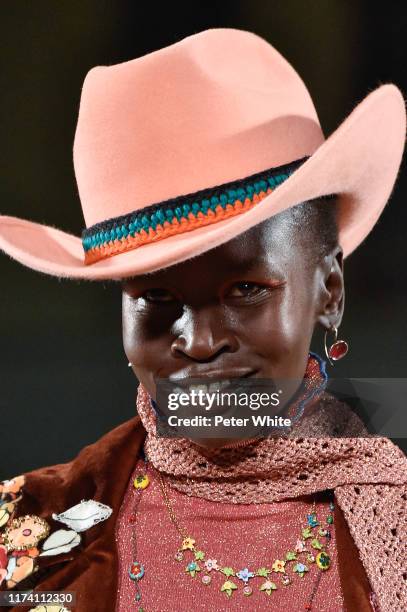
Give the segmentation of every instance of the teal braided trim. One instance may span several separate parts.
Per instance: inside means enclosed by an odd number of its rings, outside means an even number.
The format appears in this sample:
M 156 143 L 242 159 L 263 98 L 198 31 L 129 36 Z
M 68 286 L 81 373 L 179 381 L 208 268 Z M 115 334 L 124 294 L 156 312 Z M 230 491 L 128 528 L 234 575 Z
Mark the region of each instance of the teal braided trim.
M 179 221 L 192 215 L 196 218 L 199 213 L 207 215 L 209 210 L 215 211 L 219 205 L 224 209 L 229 205 L 233 205 L 238 201 L 244 203 L 247 199 L 252 200 L 254 196 L 275 188 L 286 180 L 307 158 L 299 160 L 278 168 L 270 169 L 243 179 L 212 188 L 199 191 L 193 194 L 182 196 L 143 208 L 128 214 L 106 220 L 83 230 L 82 235 L 82 243 L 85 252 L 127 237 L 135 235 L 144 231 L 148 233 L 150 229 L 155 230 L 158 225 L 163 225 L 166 221 L 171 223 L 175 217 Z

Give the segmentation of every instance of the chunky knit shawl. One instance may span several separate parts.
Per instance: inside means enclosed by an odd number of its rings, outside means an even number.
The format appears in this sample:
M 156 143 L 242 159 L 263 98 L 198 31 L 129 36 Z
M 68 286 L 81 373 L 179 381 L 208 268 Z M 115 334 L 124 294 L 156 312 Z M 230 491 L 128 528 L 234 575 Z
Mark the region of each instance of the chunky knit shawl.
M 261 438 L 246 444 L 212 450 L 208 450 L 186 439 L 171 439 L 156 436 L 155 414 L 147 391 L 140 384 L 137 401 L 138 411 L 147 432 L 145 450 L 152 464 L 167 475 L 170 486 L 189 495 L 201 497 L 215 501 L 240 504 L 273 502 L 329 489 L 334 490 L 336 499 L 344 515 L 374 593 L 380 612 L 401 611 L 407 609 L 405 562 L 407 555 L 407 505 L 407 461 L 401 450 L 388 439 L 367 434 L 361 422 L 348 406 L 325 392 L 319 393 L 289 436 Z

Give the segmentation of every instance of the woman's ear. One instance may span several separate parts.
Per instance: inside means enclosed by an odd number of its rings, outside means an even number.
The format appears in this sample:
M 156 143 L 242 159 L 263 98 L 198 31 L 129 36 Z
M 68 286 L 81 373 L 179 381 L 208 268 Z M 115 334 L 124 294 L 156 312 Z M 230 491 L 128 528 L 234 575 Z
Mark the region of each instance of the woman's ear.
M 325 257 L 320 269 L 321 273 L 321 278 L 319 300 L 316 322 L 318 322 L 323 328 L 328 329 L 334 326 L 338 329 L 343 318 L 345 293 L 344 284 L 344 271 L 343 252 L 341 247 L 337 246 L 330 254 Z

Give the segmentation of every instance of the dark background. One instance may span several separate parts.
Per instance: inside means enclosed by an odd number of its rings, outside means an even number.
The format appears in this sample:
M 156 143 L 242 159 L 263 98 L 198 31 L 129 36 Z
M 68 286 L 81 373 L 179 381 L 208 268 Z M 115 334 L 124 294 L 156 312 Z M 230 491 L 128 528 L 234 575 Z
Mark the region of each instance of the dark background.
M 310 1 L 286 0 L 278 2 L 262 0 L 177 3 L 93 0 L 63 2 L 15 0 L 1 3 L 0 14 L 2 49 L 0 57 L 1 126 L 1 213 L 31 219 L 80 235 L 83 219 L 75 183 L 72 160 L 72 146 L 82 83 L 88 70 L 96 65 L 118 63 L 148 53 L 208 27 L 235 27 L 254 31 L 267 39 L 293 64 L 307 84 L 316 105 L 326 136 L 335 129 L 367 93 L 383 82 L 394 82 L 407 94 L 406 50 L 407 12 L 402 2 L 377 3 L 340 0 Z M 128 366 L 121 340 L 121 298 L 119 289 L 100 282 L 61 281 L 30 270 L 0 254 L 0 372 L 1 448 L 0 479 L 42 466 L 69 460 L 84 446 L 134 415 L 137 382 Z M 350 342 L 350 353 L 333 371 L 335 376 L 370 377 L 404 377 L 407 363 L 406 330 L 406 175 L 403 170 L 389 206 L 361 248 L 346 261 L 347 304 L 340 334 Z M 316 336 L 313 348 L 322 352 L 322 337 Z

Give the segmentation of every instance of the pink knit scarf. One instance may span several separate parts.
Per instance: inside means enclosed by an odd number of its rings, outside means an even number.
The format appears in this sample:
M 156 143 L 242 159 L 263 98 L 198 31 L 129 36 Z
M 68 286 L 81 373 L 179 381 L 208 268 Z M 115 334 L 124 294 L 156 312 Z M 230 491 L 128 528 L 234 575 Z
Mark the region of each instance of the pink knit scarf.
M 332 489 L 343 512 L 381 610 L 385 612 L 407 609 L 406 583 L 404 578 L 407 540 L 407 461 L 401 450 L 388 439 L 367 434 L 358 418 L 349 407 L 323 391 L 318 377 L 314 377 L 312 383 L 317 391 L 302 417 L 289 436 L 261 438 L 245 444 L 208 450 L 187 439 L 171 439 L 156 436 L 155 416 L 147 391 L 140 384 L 137 399 L 137 409 L 147 433 L 145 451 L 152 464 L 167 475 L 170 486 L 186 494 L 221 502 L 241 504 L 273 502 Z M 312 365 L 310 356 L 307 373 Z

